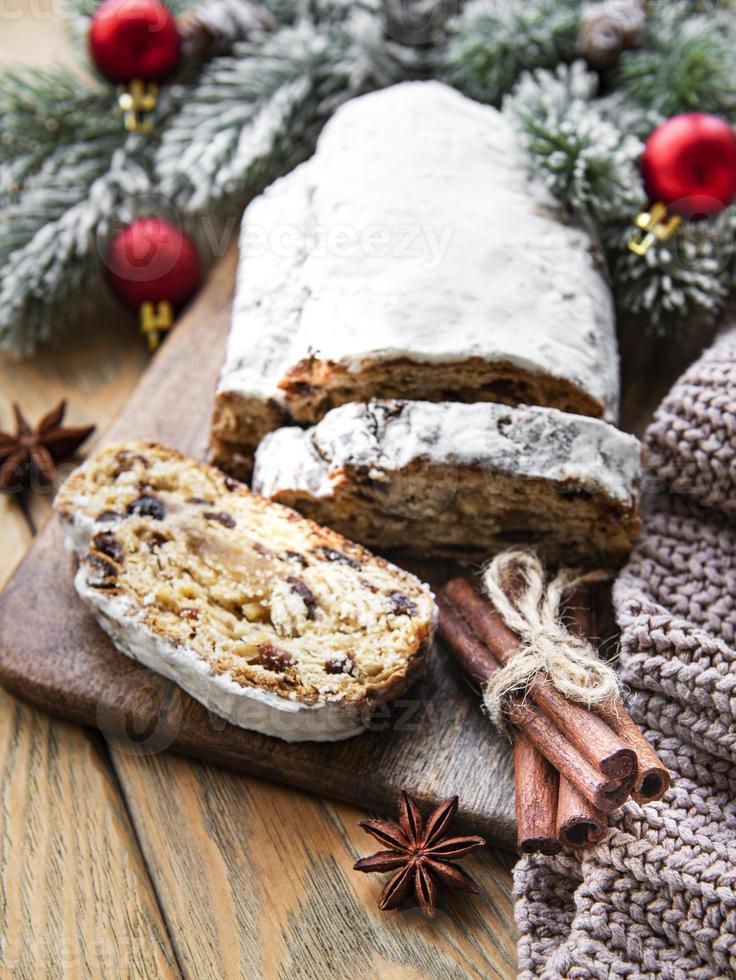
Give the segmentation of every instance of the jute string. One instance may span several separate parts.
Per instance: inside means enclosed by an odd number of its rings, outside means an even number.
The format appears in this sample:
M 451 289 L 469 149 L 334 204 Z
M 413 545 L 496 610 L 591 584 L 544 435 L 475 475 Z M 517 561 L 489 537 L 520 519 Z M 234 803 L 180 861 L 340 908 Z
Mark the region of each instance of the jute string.
M 526 691 L 536 675 L 545 674 L 559 691 L 571 700 L 591 706 L 620 696 L 617 676 L 611 667 L 599 659 L 597 653 L 588 641 L 572 634 L 561 620 L 561 604 L 566 595 L 579 585 L 603 580 L 609 577 L 605 572 L 582 573 L 577 570 L 564 568 L 547 584 L 543 566 L 534 554 L 520 550 L 502 552 L 484 570 L 482 580 L 485 592 L 506 625 L 520 637 L 522 649 L 489 681 L 484 690 L 484 704 L 491 719 L 500 730 L 507 730 L 504 709 L 510 695 Z

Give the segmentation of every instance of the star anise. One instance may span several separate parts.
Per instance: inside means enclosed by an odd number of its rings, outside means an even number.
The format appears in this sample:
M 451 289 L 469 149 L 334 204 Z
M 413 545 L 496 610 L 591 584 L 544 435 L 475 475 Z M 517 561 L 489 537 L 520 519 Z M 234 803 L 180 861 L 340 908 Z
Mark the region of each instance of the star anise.
M 50 484 L 56 479 L 56 464 L 69 458 L 75 451 L 94 431 L 95 426 L 62 428 L 62 424 L 66 409 L 66 400 L 62 401 L 41 419 L 35 429 L 30 426 L 17 404 L 13 405 L 16 430 L 14 434 L 0 432 L 0 490 L 15 492 L 28 487 L 34 473 Z
M 381 911 L 396 907 L 413 889 L 424 913 L 431 917 L 435 910 L 438 886 L 445 885 L 476 894 L 479 888 L 474 880 L 452 862 L 485 845 L 485 840 L 477 836 L 444 836 L 458 808 L 457 795 L 445 800 L 432 812 L 425 823 L 417 806 L 405 791 L 401 791 L 399 826 L 385 821 L 367 820 L 360 821 L 359 825 L 388 849 L 359 860 L 354 866 L 354 870 L 369 872 L 396 871 L 383 890 L 379 905 Z

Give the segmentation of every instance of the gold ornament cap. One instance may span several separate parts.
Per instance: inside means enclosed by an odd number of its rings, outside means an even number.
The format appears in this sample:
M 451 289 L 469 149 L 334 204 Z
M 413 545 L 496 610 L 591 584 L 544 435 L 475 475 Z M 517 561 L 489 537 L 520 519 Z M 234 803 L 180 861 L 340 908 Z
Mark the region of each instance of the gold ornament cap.
M 141 332 L 147 337 L 149 348 L 152 352 L 157 350 L 161 339 L 161 335 L 171 329 L 174 324 L 174 313 L 172 304 L 168 301 L 153 302 L 147 301 L 141 304 L 139 312 Z

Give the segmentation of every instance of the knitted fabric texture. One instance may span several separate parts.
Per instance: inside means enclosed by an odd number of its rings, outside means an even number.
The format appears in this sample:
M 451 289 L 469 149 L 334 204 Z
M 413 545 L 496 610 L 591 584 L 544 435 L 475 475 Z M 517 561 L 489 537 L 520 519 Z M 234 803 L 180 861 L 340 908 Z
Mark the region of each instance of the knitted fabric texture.
M 595 978 L 624 977 L 688 979 L 736 977 L 736 553 L 736 329 L 731 329 L 682 377 L 659 408 L 645 439 L 649 494 L 642 537 L 614 589 L 614 601 L 622 638 L 620 677 L 630 691 L 629 709 L 673 775 L 673 784 L 663 800 L 643 807 L 631 802 L 612 818 L 607 840 L 581 855 L 527 856 L 515 868 L 516 917 L 519 930 L 519 967 L 522 978 Z

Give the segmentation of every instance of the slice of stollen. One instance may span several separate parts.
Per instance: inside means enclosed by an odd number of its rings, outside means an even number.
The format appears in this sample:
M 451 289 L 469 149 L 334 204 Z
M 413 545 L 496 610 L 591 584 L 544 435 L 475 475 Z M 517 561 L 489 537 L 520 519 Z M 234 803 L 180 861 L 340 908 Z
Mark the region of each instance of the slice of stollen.
M 310 430 L 287 426 L 265 437 L 256 454 L 253 484 L 256 491 L 332 526 L 369 546 L 478 561 L 512 544 L 532 544 L 549 561 L 619 564 L 626 556 L 639 526 L 638 501 L 640 450 L 638 440 L 604 421 L 539 407 L 508 407 L 492 403 L 464 404 L 389 400 L 336 407 Z
M 215 713 L 234 724 L 288 740 L 338 740 L 366 729 L 373 704 L 400 695 L 421 672 L 433 633 L 434 603 L 430 590 L 411 575 L 290 510 L 259 497 L 219 471 L 153 442 L 111 445 L 74 472 L 59 491 L 54 506 L 65 527 L 68 544 L 80 557 L 75 588 L 119 650 L 171 679 Z

